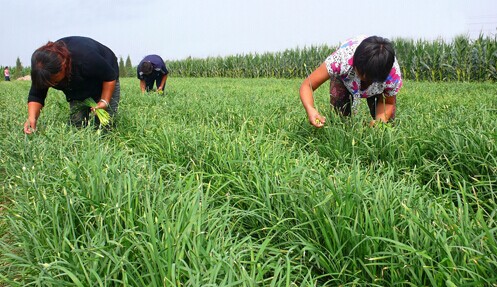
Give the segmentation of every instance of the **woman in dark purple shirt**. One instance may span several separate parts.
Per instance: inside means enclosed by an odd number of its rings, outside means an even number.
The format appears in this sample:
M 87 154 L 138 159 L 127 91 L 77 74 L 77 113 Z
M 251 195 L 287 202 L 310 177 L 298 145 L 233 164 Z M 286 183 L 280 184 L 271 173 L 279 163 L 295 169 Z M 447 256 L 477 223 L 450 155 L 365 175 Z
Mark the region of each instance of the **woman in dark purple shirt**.
M 168 71 L 165 64 L 163 60 L 160 56 L 156 55 L 148 55 L 140 62 L 137 68 L 137 77 L 140 81 L 140 86 L 142 93 L 147 92 L 152 90 L 155 82 L 157 89 L 159 93 L 163 92 L 167 81 Z

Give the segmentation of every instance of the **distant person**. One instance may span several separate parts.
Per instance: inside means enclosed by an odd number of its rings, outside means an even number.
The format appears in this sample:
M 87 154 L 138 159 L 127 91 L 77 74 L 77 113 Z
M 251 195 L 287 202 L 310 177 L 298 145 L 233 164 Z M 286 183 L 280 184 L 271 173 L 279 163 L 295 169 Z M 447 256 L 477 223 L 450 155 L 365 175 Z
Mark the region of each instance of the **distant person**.
M 4 77 L 5 81 L 10 81 L 10 72 L 8 67 L 7 65 L 4 69 Z
M 35 131 L 37 127 L 37 120 L 44 105 L 49 87 L 63 91 L 70 106 L 71 114 L 69 122 L 77 127 L 86 126 L 90 112 L 99 109 L 106 109 L 111 117 L 117 112 L 120 98 L 119 72 L 117 59 L 112 50 L 100 43 L 90 38 L 75 36 L 60 39 L 54 42 L 50 42 L 34 51 L 31 60 L 31 75 L 32 83 L 28 98 L 28 118 L 24 126 L 24 132 L 29 134 Z M 92 98 L 98 105 L 93 108 L 85 107 L 81 102 L 88 98 Z M 96 117 L 96 124 L 100 123 Z
M 370 123 L 371 127 L 378 122 L 389 122 L 395 118 L 396 104 L 396 97 L 402 85 L 401 72 L 395 56 L 394 48 L 389 40 L 378 36 L 360 37 L 347 40 L 304 80 L 300 88 L 300 97 L 307 114 L 309 122 L 316 127 L 322 127 L 326 120 L 314 107 L 313 91 L 322 85 L 325 81 L 330 80 L 330 103 L 334 110 L 343 116 L 349 116 L 356 111 L 357 104 L 361 98 L 366 98 L 370 114 L 373 119 Z
M 142 93 L 152 91 L 154 86 L 154 81 L 157 88 L 158 93 L 163 93 L 166 84 L 168 73 L 166 66 L 163 60 L 160 56 L 156 55 L 148 55 L 140 62 L 137 68 L 137 76 L 140 81 L 140 86 Z

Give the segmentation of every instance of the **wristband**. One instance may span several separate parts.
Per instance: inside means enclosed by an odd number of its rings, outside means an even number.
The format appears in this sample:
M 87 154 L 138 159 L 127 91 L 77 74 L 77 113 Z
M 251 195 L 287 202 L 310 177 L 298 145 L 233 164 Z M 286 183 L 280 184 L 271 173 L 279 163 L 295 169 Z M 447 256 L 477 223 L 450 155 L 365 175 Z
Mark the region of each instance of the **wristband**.
M 109 103 L 105 100 L 104 99 L 100 99 L 99 103 L 100 102 L 103 102 L 106 106 L 106 108 L 109 107 Z

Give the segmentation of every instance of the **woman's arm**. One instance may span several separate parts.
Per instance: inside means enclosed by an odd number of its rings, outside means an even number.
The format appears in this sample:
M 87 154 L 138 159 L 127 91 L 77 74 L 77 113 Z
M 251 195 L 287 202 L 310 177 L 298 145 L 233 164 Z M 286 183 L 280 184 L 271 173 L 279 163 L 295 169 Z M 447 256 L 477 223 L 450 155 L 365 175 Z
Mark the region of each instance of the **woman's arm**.
M 326 119 L 315 109 L 314 104 L 313 91 L 320 87 L 324 82 L 330 78 L 327 68 L 325 63 L 323 63 L 306 78 L 301 85 L 300 90 L 300 98 L 308 116 L 310 123 L 316 127 L 322 127 L 324 124 Z
M 381 95 L 381 96 L 378 100 L 376 106 L 376 115 L 375 120 L 371 122 L 371 125 L 374 125 L 375 122 L 379 122 L 380 121 L 386 123 L 388 122 L 390 118 L 394 115 L 396 107 L 396 96 L 391 96 L 387 97 L 383 95 Z
M 99 99 L 104 100 L 98 102 L 96 107 L 92 110 L 99 109 L 106 109 L 108 106 L 110 102 L 115 88 L 116 83 L 116 79 L 112 81 L 107 81 L 109 82 L 104 81 L 102 85 L 102 89 L 101 98 Z
M 167 80 L 168 75 L 166 74 L 162 76 L 162 78 L 160 86 L 158 88 L 159 91 L 164 90 L 164 87 Z
M 28 118 L 24 125 L 24 131 L 26 134 L 30 134 L 37 130 L 36 129 L 37 120 L 40 114 L 40 112 L 43 107 L 44 106 L 40 103 L 36 102 L 28 102 Z

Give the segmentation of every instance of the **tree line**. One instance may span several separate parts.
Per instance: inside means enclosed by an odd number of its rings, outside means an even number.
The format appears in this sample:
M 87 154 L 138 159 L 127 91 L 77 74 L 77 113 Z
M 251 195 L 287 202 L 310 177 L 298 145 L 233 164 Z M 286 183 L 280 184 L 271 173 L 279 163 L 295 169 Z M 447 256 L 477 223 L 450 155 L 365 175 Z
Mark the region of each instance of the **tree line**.
M 10 71 L 10 79 L 17 79 L 25 76 L 30 75 L 31 68 L 29 66 L 25 67 L 23 66 L 21 61 L 18 56 L 16 60 L 16 65 L 13 67 L 6 66 L 2 66 L 2 72 L 5 67 L 8 67 Z M 129 55 L 128 55 L 125 62 L 122 57 L 119 57 L 118 66 L 119 64 L 119 77 L 136 77 L 136 68 L 132 66 L 131 60 Z M 1 77 L 2 81 L 5 77 Z
M 124 77 L 135 77 L 136 75 L 136 70 L 132 65 L 131 60 L 129 55 L 128 55 L 125 62 L 124 61 L 122 57 L 119 57 L 119 63 L 118 61 L 119 67 L 119 77 L 123 78 Z

